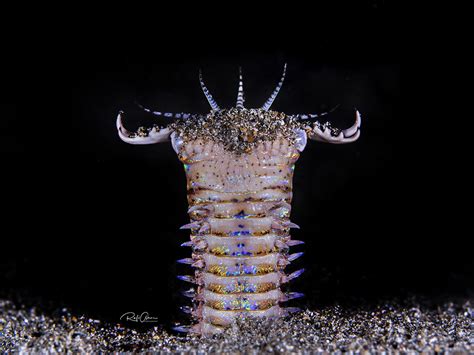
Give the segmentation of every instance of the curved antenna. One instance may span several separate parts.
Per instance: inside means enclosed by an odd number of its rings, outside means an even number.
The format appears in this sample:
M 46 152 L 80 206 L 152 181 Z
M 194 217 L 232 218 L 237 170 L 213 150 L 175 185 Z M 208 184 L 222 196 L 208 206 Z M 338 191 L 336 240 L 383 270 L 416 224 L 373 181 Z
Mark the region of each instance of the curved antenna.
M 206 86 L 205 86 L 202 75 L 202 71 L 200 69 L 199 72 L 199 79 L 201 86 L 202 89 L 210 105 L 213 110 L 220 110 L 220 109 L 216 102 L 213 98 Z
M 268 111 L 271 106 L 273 102 L 277 96 L 283 84 L 285 77 L 286 73 L 287 63 L 286 64 L 285 62 L 282 76 L 277 86 L 273 92 L 270 97 L 265 103 L 262 107 L 263 110 Z
M 328 111 L 316 114 L 302 114 L 290 115 L 293 117 L 297 119 L 305 120 L 310 119 L 318 118 L 329 114 L 336 110 L 340 105 L 341 104 L 337 104 L 337 105 Z
M 156 116 L 162 116 L 168 118 L 183 119 L 187 119 L 191 117 L 196 116 L 196 114 L 186 113 L 183 112 L 179 113 L 172 113 L 168 112 L 154 111 L 150 109 L 145 107 L 139 103 L 135 101 L 135 104 L 138 106 L 143 110 Z
M 243 68 L 239 67 L 239 83 L 237 99 L 236 104 L 236 108 L 238 108 L 243 109 L 245 100 L 243 86 L 242 73 L 242 69 Z

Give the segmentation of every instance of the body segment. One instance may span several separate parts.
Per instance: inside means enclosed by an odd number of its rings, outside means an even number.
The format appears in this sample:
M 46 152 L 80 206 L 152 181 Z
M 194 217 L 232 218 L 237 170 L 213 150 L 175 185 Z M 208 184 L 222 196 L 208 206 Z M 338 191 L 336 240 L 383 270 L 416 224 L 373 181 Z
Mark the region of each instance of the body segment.
M 191 263 L 196 269 L 193 282 L 197 283 L 196 307 L 192 312 L 200 321 L 193 330 L 207 333 L 220 331 L 238 316 L 280 316 L 286 312 L 279 304 L 288 298 L 280 291 L 280 285 L 288 280 L 283 270 L 288 263 L 288 246 L 290 226 L 289 216 L 291 208 L 293 167 L 300 154 L 293 144 L 286 140 L 278 139 L 255 146 L 251 154 L 236 155 L 225 150 L 220 143 L 196 141 L 179 146 L 178 157 L 183 163 L 186 172 L 192 247 L 192 258 L 186 262 Z

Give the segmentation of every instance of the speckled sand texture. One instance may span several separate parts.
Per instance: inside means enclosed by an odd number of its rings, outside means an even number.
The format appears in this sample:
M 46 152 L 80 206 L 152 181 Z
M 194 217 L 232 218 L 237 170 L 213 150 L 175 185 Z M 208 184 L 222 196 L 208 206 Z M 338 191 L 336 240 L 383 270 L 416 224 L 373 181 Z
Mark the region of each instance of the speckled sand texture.
M 172 352 L 193 351 L 202 353 L 209 352 L 239 352 L 254 353 L 277 352 L 290 353 L 306 351 L 320 352 L 325 351 L 442 351 L 470 353 L 474 351 L 473 319 L 474 311 L 469 301 L 427 306 L 421 306 L 415 299 L 404 303 L 390 302 L 348 308 L 336 305 L 312 311 L 307 310 L 289 317 L 276 321 L 262 321 L 240 322 L 223 334 L 209 338 L 203 338 L 172 335 L 161 327 L 150 326 L 150 331 L 139 332 L 122 325 L 104 324 L 98 320 L 89 319 L 72 314 L 64 308 L 57 316 L 52 317 L 42 314 L 41 310 L 16 306 L 10 301 L 0 300 L 0 351 L 50 352 L 55 351 L 95 352 L 100 351 L 161 351 Z

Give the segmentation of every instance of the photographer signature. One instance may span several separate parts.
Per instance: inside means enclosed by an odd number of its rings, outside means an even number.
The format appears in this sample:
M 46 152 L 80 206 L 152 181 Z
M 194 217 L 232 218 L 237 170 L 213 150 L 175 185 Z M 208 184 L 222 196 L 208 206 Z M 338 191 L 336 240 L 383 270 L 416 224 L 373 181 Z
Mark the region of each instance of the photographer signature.
M 130 321 L 134 322 L 145 323 L 158 322 L 158 318 L 156 317 L 151 317 L 148 312 L 141 312 L 143 313 L 137 315 L 133 312 L 125 312 L 120 318 L 120 320 L 124 319 L 126 321 Z

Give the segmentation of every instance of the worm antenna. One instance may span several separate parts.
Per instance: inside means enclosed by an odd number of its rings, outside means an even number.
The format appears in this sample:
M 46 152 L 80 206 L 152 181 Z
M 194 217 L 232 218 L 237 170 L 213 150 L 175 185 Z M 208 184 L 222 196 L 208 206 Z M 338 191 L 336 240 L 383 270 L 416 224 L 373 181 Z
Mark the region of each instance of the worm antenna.
M 339 104 L 338 104 L 328 111 L 316 114 L 301 114 L 293 115 L 291 116 L 297 119 L 301 119 L 304 120 L 318 118 L 326 115 L 333 112 L 334 111 L 341 105 Z
M 215 100 L 213 98 L 211 94 L 205 85 L 204 81 L 203 80 L 202 72 L 200 69 L 199 74 L 199 79 L 201 87 L 212 109 L 218 111 L 216 110 L 220 110 L 220 108 L 217 104 Z
M 160 116 L 168 118 L 183 119 L 187 119 L 191 117 L 191 116 L 195 116 L 195 114 L 180 112 L 182 113 L 172 113 L 168 112 L 154 111 L 150 109 L 145 107 L 139 103 L 135 101 L 135 104 L 143 110 L 156 116 Z
M 236 104 L 236 108 L 238 108 L 243 109 L 245 100 L 243 86 L 242 72 L 242 68 L 240 66 L 239 68 L 239 83 L 237 99 Z
M 268 111 L 278 94 L 283 84 L 285 78 L 286 72 L 287 64 L 285 63 L 282 76 L 277 86 L 269 98 L 262 107 L 263 110 Z

